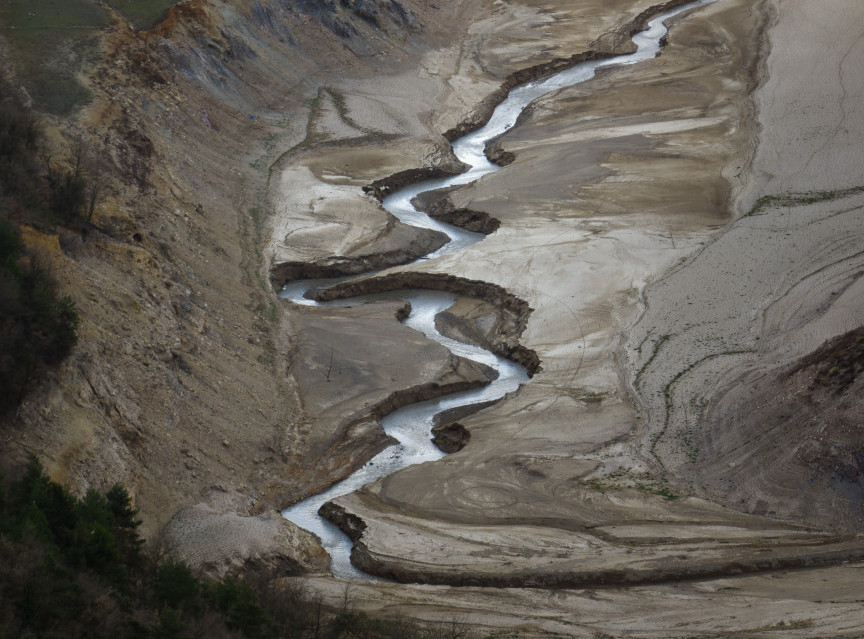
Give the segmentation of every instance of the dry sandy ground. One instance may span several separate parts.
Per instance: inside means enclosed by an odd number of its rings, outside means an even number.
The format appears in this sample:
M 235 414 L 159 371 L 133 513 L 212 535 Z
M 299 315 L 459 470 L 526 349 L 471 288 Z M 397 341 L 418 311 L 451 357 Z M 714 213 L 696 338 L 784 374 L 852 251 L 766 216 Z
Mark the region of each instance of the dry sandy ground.
M 638 440 L 686 483 L 746 510 L 858 531 L 862 516 L 860 485 L 836 475 L 825 479 L 793 457 L 807 440 L 817 440 L 827 449 L 833 434 L 824 432 L 838 416 L 829 412 L 830 397 L 819 399 L 825 413 L 796 419 L 807 411 L 793 402 L 813 385 L 807 380 L 789 397 L 760 398 L 761 407 L 748 401 L 757 385 L 777 378 L 830 339 L 859 327 L 862 310 L 861 224 L 864 219 L 864 198 L 853 188 L 861 186 L 861 138 L 864 29 L 845 26 L 840 14 L 861 15 L 860 6 L 847 3 L 829 16 L 808 3 L 778 3 L 765 82 L 756 95 L 759 112 L 759 141 L 746 187 L 736 204 L 742 217 L 728 227 L 710 246 L 647 291 L 645 315 L 631 332 L 626 354 L 636 372 L 632 380 L 650 417 Z M 774 424 L 771 400 L 788 404 L 785 418 Z M 852 461 L 860 446 L 858 436 L 844 456 Z M 753 210 L 758 197 L 783 196 Z M 753 410 L 764 413 L 761 422 L 748 419 Z
M 403 72 L 335 83 L 320 91 L 307 116 L 305 140 L 287 150 L 272 177 L 271 202 L 273 210 L 264 258 L 279 272 L 279 282 L 289 274 L 317 275 L 329 268 L 366 269 L 427 252 L 440 239 L 433 234 L 407 228 L 381 209 L 372 197 L 359 188 L 380 177 L 419 166 L 453 167 L 453 158 L 441 132 L 457 125 L 512 72 L 556 57 L 584 50 L 598 36 L 630 20 L 651 2 L 616 2 L 614 11 L 597 11 L 598 2 L 575 9 L 567 3 L 549 2 L 500 4 L 490 7 L 471 2 L 455 3 L 450 19 L 472 25 L 458 41 L 427 52 L 416 67 L 408 64 Z M 367 311 L 343 310 L 340 315 L 298 309 L 286 311 L 288 331 L 302 337 L 312 323 L 323 329 L 329 339 L 313 347 L 314 339 L 291 339 L 290 370 L 301 389 L 301 417 L 286 439 L 299 469 L 287 481 L 294 484 L 311 468 L 320 464 L 321 437 L 308 435 L 317 428 L 332 429 L 332 415 L 323 412 L 312 394 L 337 396 L 344 409 L 337 419 L 343 423 L 352 420 L 350 405 L 356 406 L 352 419 L 361 418 L 370 401 L 369 388 L 391 393 L 421 383 L 405 365 L 387 374 L 388 384 L 380 384 L 382 378 L 347 371 L 322 388 L 316 373 L 330 357 L 329 340 L 338 335 L 338 348 L 355 349 L 372 334 L 366 320 L 346 322 L 346 318 L 367 316 Z M 377 329 L 391 332 L 386 355 L 407 363 L 428 355 L 396 325 Z M 325 464 L 351 469 L 373 448 L 358 440 L 362 447 L 349 455 L 340 452 Z M 536 37 L 550 42 L 539 50 L 535 45 Z M 429 107 L 418 113 L 418 105 Z
M 462 422 L 473 433 L 469 446 L 439 462 L 409 469 L 338 502 L 367 523 L 359 557 L 366 567 L 407 580 L 514 585 L 665 579 L 805 563 L 834 548 L 838 558 L 859 556 L 861 541 L 838 535 L 830 545 L 837 520 L 794 506 L 795 486 L 782 473 L 745 490 L 761 463 L 746 446 L 725 450 L 722 416 L 736 406 L 737 379 L 787 365 L 856 325 L 862 297 L 858 292 L 861 196 L 825 197 L 807 206 L 769 206 L 741 219 L 761 195 L 852 187 L 861 184 L 861 4 L 842 2 L 831 12 L 804 0 L 752 2 L 722 0 L 678 20 L 662 56 L 544 99 L 500 142 L 517 160 L 503 170 L 450 196 L 456 205 L 488 212 L 502 220 L 501 230 L 465 252 L 413 268 L 483 280 L 504 286 L 535 308 L 521 342 L 539 353 L 543 368 L 520 392 Z M 490 589 L 368 584 L 350 587 L 357 606 L 445 620 L 463 614 L 474 624 L 526 632 L 626 636 L 858 636 L 862 633 L 860 565 L 673 585 L 581 590 Z M 491 17 L 476 22 L 461 49 L 442 52 L 434 69 L 447 77 L 427 124 L 442 131 L 465 113 L 451 93 L 460 93 L 467 109 L 500 74 L 566 47 L 583 47 L 614 21 L 596 18 L 627 6 L 632 13 L 644 3 L 580 4 L 497 3 Z M 362 156 L 340 150 L 320 152 L 286 166 L 284 174 L 346 185 L 368 177 L 355 171 Z M 399 154 L 420 148 L 442 157 L 432 136 L 392 146 Z M 323 577 L 309 582 L 335 602 L 342 599 L 345 586 Z M 549 47 L 531 50 L 524 26 L 539 30 Z M 385 165 L 373 148 L 370 162 L 377 168 L 404 169 L 404 159 Z M 723 464 L 697 463 L 710 450 L 723 450 Z
M 614 358 L 619 332 L 639 317 L 641 288 L 707 239 L 710 228 L 725 221 L 728 188 L 721 171 L 747 162 L 747 74 L 755 64 L 757 23 L 748 4 L 730 2 L 711 5 L 677 21 L 663 56 L 639 65 L 605 73 L 595 81 L 544 99 L 500 143 L 517 158 L 501 171 L 450 196 L 457 206 L 484 211 L 501 219 L 502 227 L 485 241 L 462 252 L 410 268 L 451 273 L 504 286 L 535 308 L 521 342 L 539 354 L 543 369 L 513 397 L 463 422 L 472 433 L 471 445 L 439 463 L 406 469 L 376 486 L 338 501 L 367 522 L 360 558 L 365 568 L 405 580 L 506 585 L 559 584 L 679 576 L 714 570 L 726 560 L 749 564 L 763 556 L 765 526 L 778 534 L 774 524 L 739 517 L 697 499 L 675 499 L 667 477 L 645 458 L 619 454 L 621 444 L 608 444 L 628 436 L 637 424 Z M 411 529 L 423 530 L 422 535 L 405 535 Z M 604 475 L 614 473 L 614 486 Z
M 142 534 L 154 540 L 180 508 L 194 507 L 174 523 L 183 531 L 191 518 L 217 553 L 192 553 L 204 562 L 231 545 L 257 555 L 264 546 L 277 555 L 285 550 L 280 538 L 286 526 L 271 519 L 299 492 L 310 475 L 291 455 L 307 453 L 298 442 L 312 416 L 333 408 L 300 391 L 299 377 L 313 385 L 330 352 L 329 344 L 303 342 L 298 336 L 309 322 L 323 335 L 340 324 L 285 314 L 268 280 L 270 262 L 263 259 L 270 169 L 282 154 L 328 143 L 332 135 L 367 136 L 386 141 L 404 122 L 408 132 L 422 128 L 413 110 L 408 120 L 404 104 L 390 109 L 379 97 L 361 98 L 363 79 L 414 70 L 425 51 L 452 42 L 473 2 L 403 0 L 404 20 L 389 2 L 365 3 L 367 11 L 381 10 L 380 22 L 360 20 L 347 3 L 220 0 L 192 0 L 180 3 L 150 32 L 132 32 L 119 23 L 106 33 L 88 71 L 93 100 L 67 122 L 45 119 L 58 162 L 79 134 L 105 165 L 106 182 L 90 228 L 58 230 L 59 236 L 28 232 L 28 242 L 45 250 L 63 290 L 71 294 L 82 319 L 77 350 L 30 393 L 16 413 L 0 419 L 0 462 L 5 472 L 38 453 L 52 477 L 80 493 L 122 482 L 131 492 L 143 519 Z M 363 419 L 363 400 L 375 404 L 395 391 L 454 373 L 449 353 L 433 351 L 406 328 L 378 330 L 402 338 L 405 370 L 396 365 L 371 378 L 354 418 Z M 329 480 L 349 468 L 352 455 L 364 458 L 383 443 L 383 432 L 360 428 L 342 463 L 334 458 Z M 305 444 L 315 448 L 329 433 L 338 445 L 357 420 L 341 420 L 330 411 L 327 431 Z M 356 215 L 386 228 L 386 217 L 368 202 Z M 416 73 L 402 90 L 405 101 L 422 94 Z M 380 114 L 376 131 L 356 131 L 352 126 L 366 127 L 365 109 Z M 336 79 L 355 89 L 349 98 L 332 88 Z M 364 344 L 352 339 L 344 355 L 349 360 Z M 344 106 L 357 118 L 339 128 Z M 397 227 L 392 246 L 411 240 Z M 339 23 L 354 35 L 340 36 Z
M 347 584 L 326 578 L 305 579 L 304 583 L 331 604 L 339 607 L 346 598 L 353 609 L 397 616 L 411 616 L 443 627 L 445 634 L 454 627 L 463 632 L 469 624 L 478 633 L 508 636 L 630 637 L 660 639 L 684 637 L 742 637 L 750 639 L 776 637 L 860 637 L 864 631 L 861 577 L 864 564 L 850 564 L 829 569 L 776 573 L 755 576 L 627 588 L 563 589 L 525 589 L 457 588 L 446 586 L 394 586 L 386 584 Z

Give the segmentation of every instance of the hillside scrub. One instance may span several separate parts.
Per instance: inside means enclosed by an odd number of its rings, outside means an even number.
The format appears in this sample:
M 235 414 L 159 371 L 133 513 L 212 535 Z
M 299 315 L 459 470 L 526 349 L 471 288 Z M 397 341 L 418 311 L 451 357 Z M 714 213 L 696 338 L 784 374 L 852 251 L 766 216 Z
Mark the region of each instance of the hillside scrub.
M 77 341 L 78 315 L 72 300 L 68 295 L 59 295 L 56 283 L 47 268 L 40 264 L 37 257 L 26 253 L 15 225 L 0 217 L 0 414 L 15 408 L 31 385 L 48 367 L 59 363 L 69 354 Z
M 23 473 L 16 480 L 0 479 L 0 587 L 0 637 L 11 639 L 36 636 L 46 638 L 234 638 L 351 639 L 442 639 L 451 637 L 451 627 L 424 627 L 412 621 L 376 619 L 351 610 L 347 596 L 340 610 L 329 610 L 297 584 L 279 584 L 274 575 L 248 582 L 237 576 L 227 576 L 220 581 L 203 578 L 182 562 L 145 552 L 138 530 L 140 523 L 128 492 L 117 483 L 104 494 L 91 488 L 80 498 L 47 476 L 38 460 L 32 457 Z M 460 625 L 460 636 L 467 636 Z
M 34 113 L 23 106 L 8 83 L 0 79 L 0 415 L 17 407 L 30 386 L 50 367 L 59 363 L 68 356 L 77 341 L 78 315 L 71 297 L 61 293 L 47 265 L 22 242 L 19 224 L 29 224 L 49 231 L 58 225 L 79 226 L 92 211 L 98 197 L 99 177 L 85 177 L 86 146 L 80 141 L 73 145 L 68 162 L 62 165 L 54 161 L 43 140 L 43 132 Z
M 97 160 L 85 140 L 79 137 L 72 140 L 65 153 L 61 153 L 46 141 L 43 129 L 35 113 L 24 105 L 14 88 L 0 77 L 0 213 L 4 219 L 47 227 L 59 225 L 76 228 L 91 218 L 96 204 L 102 195 L 104 180 Z

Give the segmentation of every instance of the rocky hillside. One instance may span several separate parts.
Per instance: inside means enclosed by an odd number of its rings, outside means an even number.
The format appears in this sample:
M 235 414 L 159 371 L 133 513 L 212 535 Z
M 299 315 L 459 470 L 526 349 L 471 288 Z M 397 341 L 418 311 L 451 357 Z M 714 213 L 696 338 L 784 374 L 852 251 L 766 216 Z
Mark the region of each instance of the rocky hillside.
M 322 88 L 346 78 L 361 79 L 410 59 L 451 25 L 441 17 L 447 6 L 402 0 L 209 2 L 194 0 L 174 6 L 152 30 L 138 30 L 120 14 L 109 14 L 110 25 L 99 30 L 97 45 L 78 76 L 90 98 L 67 114 L 52 116 L 28 87 L 21 49 L 11 36 L 3 41 L 14 83 L 41 115 L 59 157 L 65 157 L 73 139 L 84 140 L 88 154 L 103 164 L 106 182 L 90 223 L 57 230 L 29 229 L 25 239 L 43 252 L 81 315 L 79 344 L 69 358 L 26 397 L 20 408 L 1 425 L 5 463 L 17 464 L 33 451 L 42 457 L 51 476 L 81 490 L 123 482 L 135 496 L 150 536 L 164 525 L 181 506 L 206 501 L 247 516 L 278 508 L 297 496 L 291 492 L 305 452 L 293 444 L 296 428 L 306 419 L 290 364 L 295 332 L 270 285 L 262 248 L 266 233 L 267 192 L 271 169 L 283 154 L 301 152 L 319 142 L 306 125 Z M 381 435 L 365 438 L 370 451 L 383 443 Z M 335 440 L 349 436 L 337 430 Z

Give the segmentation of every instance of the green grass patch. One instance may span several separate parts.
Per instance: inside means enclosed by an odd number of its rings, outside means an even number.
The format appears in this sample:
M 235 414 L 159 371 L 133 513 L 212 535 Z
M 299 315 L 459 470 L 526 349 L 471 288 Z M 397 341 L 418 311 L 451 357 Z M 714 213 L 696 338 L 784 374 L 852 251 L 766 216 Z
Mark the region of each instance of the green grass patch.
M 756 353 L 755 349 L 743 349 L 739 350 L 728 350 L 721 352 L 707 355 L 695 361 L 679 372 L 664 386 L 662 391 L 664 398 L 665 414 L 663 427 L 651 436 L 650 453 L 662 464 L 656 452 L 656 447 L 664 436 L 668 428 L 674 406 L 672 396 L 674 387 L 681 378 L 698 366 L 707 361 L 720 357 Z M 688 450 L 688 456 L 693 462 L 694 456 L 699 453 L 689 443 Z
M 23 83 L 33 101 L 33 105 L 38 111 L 62 117 L 70 115 L 82 106 L 86 105 L 92 98 L 92 92 L 73 75 L 69 70 L 65 70 L 62 65 L 55 66 L 49 61 L 44 64 L 40 63 L 19 65 L 19 72 L 23 79 Z M 72 49 L 78 46 L 79 42 L 67 42 Z
M 176 0 L 106 0 L 105 3 L 126 18 L 136 30 L 144 30 L 151 29 L 163 19 L 168 9 L 177 4 Z
M 18 406 L 29 388 L 44 375 L 46 369 L 59 363 L 68 356 L 77 341 L 78 315 L 71 297 L 59 293 L 56 283 L 48 270 L 40 265 L 35 256 L 26 255 L 15 226 L 0 216 L 0 336 L 0 416 L 11 411 Z
M 647 369 L 657 356 L 662 345 L 672 337 L 672 334 L 665 334 L 658 337 L 654 342 L 652 352 L 648 359 L 640 368 L 636 375 L 635 381 L 638 382 L 645 370 Z M 641 354 L 641 343 L 639 349 Z
M 91 0 L 5 0 L 0 6 L 0 13 L 5 31 L 28 32 L 42 32 L 49 30 L 76 28 L 100 28 L 110 25 L 110 19 L 106 12 Z M 43 47 L 49 49 L 53 47 Z
M 110 23 L 107 13 L 90 0 L 8 0 L 0 5 L 0 22 L 3 26 L 0 32 L 8 46 L 11 62 L 18 77 L 29 93 L 37 110 L 59 116 L 67 116 L 90 99 L 91 93 L 75 76 L 98 56 L 98 36 Z
M 96 0 L 5 0 L 0 6 L 0 15 L 7 30 L 22 31 L 43 31 L 47 29 L 88 28 L 101 28 L 111 25 L 111 17 Z M 172 6 L 177 4 L 176 0 L 105 0 L 105 4 L 113 9 L 126 19 L 137 29 L 148 29 L 158 24 Z
M 50 479 L 34 457 L 20 477 L 11 480 L 0 475 L 0 581 L 0 637 L 34 637 L 80 639 L 190 639 L 197 636 L 218 639 L 473 639 L 473 632 L 458 617 L 439 625 L 426 625 L 407 618 L 378 619 L 355 611 L 347 587 L 340 607 L 327 607 L 319 596 L 306 591 L 300 583 L 280 584 L 276 580 L 282 573 L 252 575 L 249 581 L 231 575 L 217 581 L 203 577 L 180 560 L 146 554 L 138 530 L 140 523 L 126 488 L 116 484 L 104 493 L 90 488 L 82 498 Z
M 746 215 L 756 215 L 769 208 L 799 206 L 837 199 L 864 192 L 864 185 L 844 189 L 782 194 L 768 195 L 760 197 Z
M 88 69 L 99 57 L 99 37 L 111 24 L 111 15 L 94 0 L 4 0 L 0 5 L 0 33 L 7 46 L 14 71 L 30 95 L 37 110 L 57 116 L 68 116 L 92 99 L 91 93 L 76 76 Z M 175 4 L 174 0 L 109 0 L 105 3 L 114 8 L 137 29 L 152 28 L 164 15 L 168 8 Z

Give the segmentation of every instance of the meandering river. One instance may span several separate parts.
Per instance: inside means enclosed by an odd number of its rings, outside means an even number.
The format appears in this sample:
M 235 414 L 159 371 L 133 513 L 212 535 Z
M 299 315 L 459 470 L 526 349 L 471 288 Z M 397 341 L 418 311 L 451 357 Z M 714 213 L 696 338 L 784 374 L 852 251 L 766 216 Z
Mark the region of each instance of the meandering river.
M 498 372 L 498 378 L 483 388 L 451 394 L 437 399 L 402 407 L 381 420 L 385 432 L 400 442 L 383 451 L 349 477 L 328 489 L 283 511 L 283 516 L 318 536 L 331 557 L 331 570 L 335 576 L 348 579 L 372 579 L 350 564 L 351 540 L 335 526 L 319 515 L 318 510 L 324 503 L 408 466 L 438 459 L 445 455 L 431 443 L 430 434 L 435 415 L 451 408 L 497 400 L 529 380 L 526 370 L 521 366 L 476 346 L 462 343 L 443 336 L 435 329 L 435 316 L 452 305 L 456 296 L 440 291 L 419 290 L 393 292 L 326 303 L 326 305 L 350 305 L 384 297 L 409 300 L 413 309 L 404 323 L 451 350 L 456 355 L 490 366 Z M 456 176 L 420 182 L 396 191 L 384 199 L 383 207 L 407 225 L 443 231 L 451 240 L 439 249 L 422 258 L 426 260 L 463 249 L 482 240 L 485 236 L 438 221 L 415 209 L 410 201 L 418 194 L 431 190 L 470 183 L 500 168 L 485 157 L 484 150 L 487 142 L 513 126 L 525 107 L 538 98 L 553 91 L 590 80 L 601 67 L 633 64 L 655 57 L 661 48 L 660 41 L 667 32 L 664 21 L 682 12 L 714 0 L 700 0 L 659 15 L 649 22 L 646 29 L 632 37 L 638 51 L 631 54 L 581 63 L 546 78 L 515 87 L 497 108 L 485 126 L 453 142 L 456 157 L 471 168 Z M 304 297 L 307 291 L 350 279 L 349 278 L 295 281 L 285 286 L 279 295 L 297 304 L 324 305 Z

